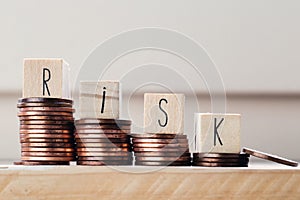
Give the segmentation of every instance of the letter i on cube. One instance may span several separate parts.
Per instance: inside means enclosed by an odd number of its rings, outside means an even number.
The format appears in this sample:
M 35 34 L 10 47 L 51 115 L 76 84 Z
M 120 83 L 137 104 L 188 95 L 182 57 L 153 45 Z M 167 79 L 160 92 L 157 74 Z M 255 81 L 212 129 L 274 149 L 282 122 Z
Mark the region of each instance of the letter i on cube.
M 120 103 L 119 98 L 120 100 L 120 91 L 119 89 L 120 85 L 118 81 L 101 81 L 97 82 L 80 82 L 80 100 L 79 104 L 80 110 L 80 118 L 87 118 L 118 119 L 119 117 Z
M 240 153 L 241 149 L 240 144 L 241 114 L 222 114 L 200 113 L 195 113 L 195 148 L 196 152 L 224 153 Z

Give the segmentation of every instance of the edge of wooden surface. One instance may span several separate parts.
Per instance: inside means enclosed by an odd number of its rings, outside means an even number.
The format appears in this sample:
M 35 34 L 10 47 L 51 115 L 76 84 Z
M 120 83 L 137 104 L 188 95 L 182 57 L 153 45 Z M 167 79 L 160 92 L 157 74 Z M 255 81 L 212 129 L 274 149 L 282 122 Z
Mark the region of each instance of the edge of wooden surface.
M 0 199 L 110 199 L 218 199 L 300 199 L 300 167 L 295 168 L 282 166 L 252 166 L 249 168 L 212 168 L 190 167 L 173 167 L 161 168 L 157 171 L 158 168 L 152 167 L 111 167 L 101 166 L 97 167 L 87 166 L 63 166 L 59 167 L 45 166 L 20 166 L 0 165 Z M 129 173 L 130 170 L 150 171 L 146 173 Z

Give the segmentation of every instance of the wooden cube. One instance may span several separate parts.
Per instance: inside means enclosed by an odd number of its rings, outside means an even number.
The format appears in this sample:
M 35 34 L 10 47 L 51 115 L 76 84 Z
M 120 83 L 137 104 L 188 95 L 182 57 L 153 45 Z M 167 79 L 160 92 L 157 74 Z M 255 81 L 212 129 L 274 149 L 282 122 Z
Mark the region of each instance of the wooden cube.
M 119 113 L 120 108 L 119 99 L 120 98 L 119 91 L 119 81 L 102 81 L 98 82 L 80 82 L 80 101 L 79 105 L 80 109 L 80 118 L 93 118 L 114 119 L 119 119 Z
M 241 114 L 221 114 L 199 113 L 195 113 L 195 142 L 196 152 L 203 152 L 226 153 L 238 153 L 241 151 L 240 140 L 241 118 Z
M 144 130 L 146 133 L 150 133 L 183 134 L 184 132 L 184 108 L 185 98 L 184 94 L 177 94 L 149 93 L 145 93 L 144 96 Z
M 24 67 L 23 90 L 23 98 L 32 97 L 37 97 L 58 98 L 71 98 L 71 93 L 69 80 L 70 72 L 69 65 L 62 59 L 24 59 Z

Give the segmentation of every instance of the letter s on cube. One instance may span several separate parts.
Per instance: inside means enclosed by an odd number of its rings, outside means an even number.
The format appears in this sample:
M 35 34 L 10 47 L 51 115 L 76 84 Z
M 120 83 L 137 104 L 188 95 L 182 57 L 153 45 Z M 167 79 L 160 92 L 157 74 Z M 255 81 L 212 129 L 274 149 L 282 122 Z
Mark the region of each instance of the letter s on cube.
M 172 134 L 184 134 L 184 110 L 185 98 L 184 94 L 160 93 L 144 93 L 144 129 L 145 133 L 149 133 Z

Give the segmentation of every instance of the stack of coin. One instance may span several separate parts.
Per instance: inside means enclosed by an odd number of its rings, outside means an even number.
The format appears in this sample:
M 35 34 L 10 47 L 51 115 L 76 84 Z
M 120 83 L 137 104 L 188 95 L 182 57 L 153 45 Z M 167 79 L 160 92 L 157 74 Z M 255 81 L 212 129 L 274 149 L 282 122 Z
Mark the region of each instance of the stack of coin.
M 131 131 L 131 120 L 110 119 L 106 119 L 86 118 L 84 119 L 80 119 L 75 121 L 76 130 L 75 133 L 75 138 L 76 142 L 78 159 L 77 161 L 77 165 L 91 165 L 95 166 L 104 165 L 132 165 L 132 154 L 130 146 L 129 135 Z
M 74 122 L 72 104 L 73 104 L 72 100 L 55 98 L 24 98 L 19 100 L 17 106 L 19 109 L 18 115 L 20 120 L 20 129 L 21 155 L 21 162 L 16 162 L 16 164 L 29 165 L 68 165 L 69 162 L 76 159 L 74 143 Z
M 167 134 L 132 134 L 132 145 L 135 158 L 135 165 L 156 166 L 191 166 L 191 156 L 189 152 L 188 140 L 186 135 Z
M 238 154 L 232 153 L 193 153 L 193 166 L 212 167 L 248 167 L 249 159 L 249 155 L 247 154 L 242 153 Z

